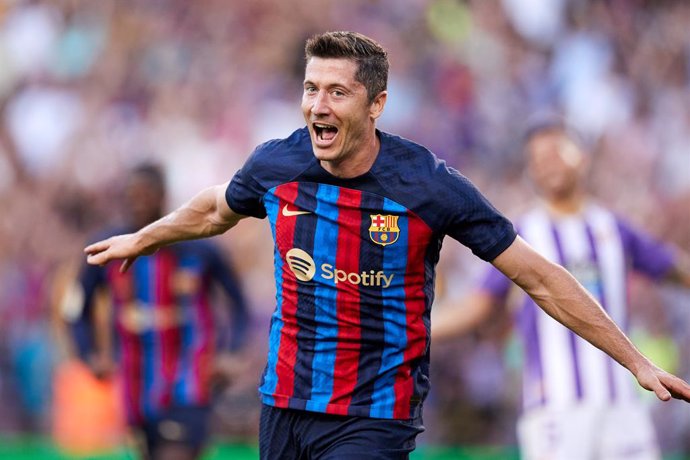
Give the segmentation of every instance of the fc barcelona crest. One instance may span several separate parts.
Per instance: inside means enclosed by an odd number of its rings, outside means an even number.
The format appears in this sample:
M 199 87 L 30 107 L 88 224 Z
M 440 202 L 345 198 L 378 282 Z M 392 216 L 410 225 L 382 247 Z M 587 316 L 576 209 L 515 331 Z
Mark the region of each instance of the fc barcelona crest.
M 392 244 L 396 242 L 399 236 L 400 230 L 398 226 L 398 220 L 399 216 L 375 214 L 376 215 L 370 215 L 372 223 L 369 229 L 370 238 L 374 242 L 380 245 L 384 246 Z

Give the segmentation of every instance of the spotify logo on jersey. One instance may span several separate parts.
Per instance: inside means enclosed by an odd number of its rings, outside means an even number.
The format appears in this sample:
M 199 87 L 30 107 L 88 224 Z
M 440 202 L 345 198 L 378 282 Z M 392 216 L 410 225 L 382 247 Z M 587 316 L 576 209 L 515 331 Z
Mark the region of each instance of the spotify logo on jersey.
M 345 282 L 357 286 L 377 287 L 388 288 L 391 284 L 394 278 L 394 274 L 386 274 L 384 271 L 364 270 L 360 272 L 349 272 L 336 268 L 332 265 L 324 262 L 320 267 L 318 275 L 322 280 L 332 280 L 335 285 Z M 312 281 L 317 274 L 317 268 L 314 260 L 308 253 L 301 249 L 293 248 L 286 253 L 286 260 L 291 271 L 299 281 L 306 282 Z
M 297 248 L 293 248 L 287 252 L 286 259 L 289 267 L 298 280 L 306 282 L 312 280 L 316 271 L 315 263 L 312 257 L 305 251 Z

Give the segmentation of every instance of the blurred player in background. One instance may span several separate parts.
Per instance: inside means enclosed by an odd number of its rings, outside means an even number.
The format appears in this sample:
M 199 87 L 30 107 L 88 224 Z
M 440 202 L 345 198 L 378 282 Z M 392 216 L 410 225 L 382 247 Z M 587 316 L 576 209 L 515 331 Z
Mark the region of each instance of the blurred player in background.
M 563 327 L 538 308 L 532 299 L 526 298 L 516 318 L 524 349 L 523 394 L 524 412 L 519 423 L 518 435 L 524 459 L 659 459 L 660 454 L 650 417 L 638 396 L 630 376 L 608 356 Z M 632 227 L 591 199 L 586 192 L 585 181 L 589 160 L 580 141 L 557 116 L 541 120 L 528 130 L 524 143 L 531 178 L 541 198 L 541 202 L 518 221 L 519 234 L 548 259 L 565 267 L 598 301 L 615 322 L 625 328 L 627 324 L 627 276 L 630 269 L 657 280 L 668 280 L 690 287 L 690 272 L 679 254 Z M 489 317 L 496 306 L 505 305 L 512 286 L 510 280 L 494 269 L 490 269 L 480 286 L 457 306 L 440 310 L 434 317 L 432 337 L 437 341 L 469 331 Z
M 515 234 L 512 224 L 493 207 L 469 181 L 420 145 L 375 129 L 387 99 L 388 60 L 386 51 L 372 39 L 353 32 L 329 32 L 307 40 L 302 109 L 307 126 L 282 139 L 261 144 L 230 183 L 206 189 L 176 211 L 134 233 L 116 236 L 86 247 L 88 263 L 99 264 L 122 258 L 124 272 L 140 257 L 172 243 L 224 233 L 246 217 L 269 218 L 275 245 L 276 308 L 270 327 L 268 360 L 260 389 L 263 405 L 260 426 L 260 455 L 266 459 L 406 459 L 415 447 L 416 436 L 423 430 L 421 412 L 428 389 L 430 307 L 433 301 L 434 271 L 444 234 L 471 248 L 476 255 L 492 263 L 538 300 L 542 307 L 612 355 L 634 373 L 641 385 L 655 392 L 660 399 L 690 398 L 690 385 L 656 367 L 640 353 L 566 271 L 538 255 Z
M 100 266 L 85 265 L 78 277 L 84 292 L 84 306 L 81 316 L 74 329 L 81 355 L 86 359 L 96 374 L 106 377 L 116 370 L 108 336 L 113 322 L 119 372 L 122 377 L 125 407 L 128 422 L 145 438 L 145 459 L 198 459 L 207 436 L 210 411 L 211 385 L 214 378 L 228 378 L 240 363 L 237 353 L 243 343 L 248 319 L 244 298 L 237 279 L 221 252 L 212 243 L 196 241 L 165 248 L 149 256 L 138 259 L 129 272 L 121 274 L 116 265 Z M 158 166 L 145 164 L 130 171 L 126 187 L 126 208 L 130 218 L 127 227 L 114 230 L 111 234 L 138 229 L 162 217 L 165 196 L 164 178 Z M 232 314 L 232 329 L 230 334 L 218 330 L 212 302 L 214 284 L 226 293 L 228 307 Z M 106 292 L 113 309 L 107 318 L 96 307 L 99 293 Z

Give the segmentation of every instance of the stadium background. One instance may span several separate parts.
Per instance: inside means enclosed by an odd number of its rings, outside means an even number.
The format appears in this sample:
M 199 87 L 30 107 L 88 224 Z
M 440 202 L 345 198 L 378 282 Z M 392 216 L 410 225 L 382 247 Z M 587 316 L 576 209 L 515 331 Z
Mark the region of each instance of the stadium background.
M 350 0 L 255 0 L 251 2 L 212 0 L 7 1 L 0 2 L 0 458 L 68 458 L 81 447 L 59 439 L 57 424 L 70 422 L 71 404 L 57 398 L 59 376 L 71 378 L 70 346 L 60 319 L 59 298 L 82 258 L 80 250 L 93 232 L 122 218 L 119 195 L 127 168 L 145 159 L 161 162 L 167 175 L 171 209 L 203 187 L 228 180 L 258 142 L 286 135 L 302 123 L 298 104 L 301 92 L 303 41 L 314 32 L 348 29 L 371 35 L 391 51 L 390 100 L 379 126 L 425 144 L 474 181 L 504 213 L 515 217 L 533 197 L 524 177 L 518 137 L 528 115 L 544 109 L 561 109 L 592 148 L 595 161 L 590 185 L 595 195 L 630 221 L 690 251 L 690 3 L 682 1 L 624 0 Z M 473 335 L 433 349 L 432 390 L 425 413 L 426 431 L 414 458 L 516 458 L 514 427 L 519 395 L 519 356 L 506 315 Z M 240 273 L 253 313 L 250 370 L 218 397 L 214 430 L 217 441 L 208 457 L 254 458 L 258 408 L 256 385 L 263 364 L 268 318 L 273 307 L 270 233 L 264 222 L 246 222 L 218 241 L 229 250 Z M 632 333 L 637 343 L 668 369 L 690 378 L 690 299 L 687 292 L 654 286 L 637 278 L 632 285 Z M 649 399 L 667 458 L 690 458 L 690 409 L 679 403 L 660 405 Z M 440 295 L 461 295 L 472 283 L 480 266 L 463 247 L 447 243 L 440 273 Z M 111 454 L 88 458 L 127 458 L 127 451 L 116 447 Z

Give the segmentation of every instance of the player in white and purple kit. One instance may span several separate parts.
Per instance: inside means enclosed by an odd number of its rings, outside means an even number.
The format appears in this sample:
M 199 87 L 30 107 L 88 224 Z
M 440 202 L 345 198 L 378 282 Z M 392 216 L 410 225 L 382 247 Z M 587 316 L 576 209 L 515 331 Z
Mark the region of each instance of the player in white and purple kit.
M 652 459 L 661 458 L 650 418 L 637 396 L 634 380 L 608 356 L 553 320 L 526 295 L 515 317 L 524 348 L 523 391 L 523 414 L 518 425 L 518 436 L 525 459 Z M 552 119 L 536 125 L 527 133 L 525 146 L 532 178 L 543 200 L 516 223 L 521 236 L 546 258 L 563 266 L 595 297 L 613 320 L 625 330 L 627 326 L 627 276 L 630 269 L 656 280 L 671 279 L 690 286 L 690 273 L 678 264 L 678 257 L 667 247 L 631 227 L 614 214 L 588 199 L 583 184 L 587 160 L 576 139 L 558 119 Z M 467 308 L 440 313 L 441 318 L 434 318 L 433 339 L 440 339 L 468 329 L 490 314 L 493 307 L 506 302 L 513 282 L 492 268 L 465 304 Z

